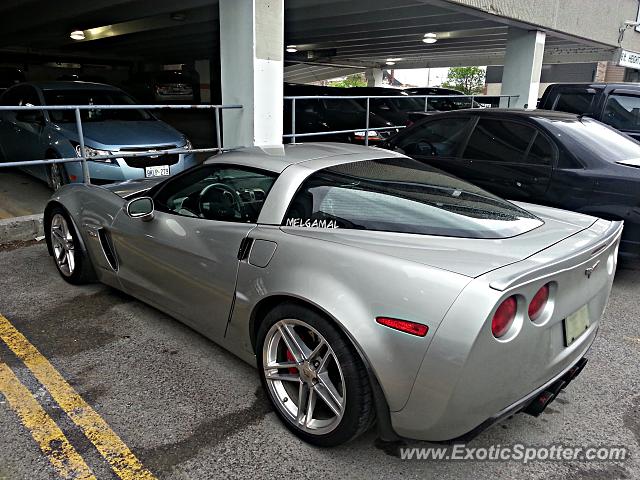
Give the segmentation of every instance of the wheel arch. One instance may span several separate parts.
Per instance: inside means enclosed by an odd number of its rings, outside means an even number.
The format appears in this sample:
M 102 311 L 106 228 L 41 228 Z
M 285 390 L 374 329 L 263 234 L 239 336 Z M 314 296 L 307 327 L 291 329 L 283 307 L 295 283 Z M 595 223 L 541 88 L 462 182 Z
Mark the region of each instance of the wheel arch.
M 51 219 L 51 212 L 56 208 L 62 209 L 67 216 L 77 234 L 80 245 L 83 251 L 87 251 L 84 238 L 75 220 L 63 203 L 56 200 L 50 200 L 46 206 L 43 215 L 43 229 L 49 255 L 53 255 L 53 249 L 51 243 L 50 231 Z
M 383 390 L 369 360 L 358 343 L 342 324 L 329 313 L 316 304 L 306 299 L 291 295 L 283 294 L 274 294 L 260 300 L 251 311 L 249 325 L 249 333 L 253 351 L 257 356 L 257 333 L 261 322 L 271 310 L 284 303 L 292 303 L 308 309 L 322 316 L 338 328 L 344 334 L 356 351 L 367 371 L 374 398 L 378 432 L 383 441 L 396 441 L 400 438 L 393 430 L 390 417 L 390 409 Z

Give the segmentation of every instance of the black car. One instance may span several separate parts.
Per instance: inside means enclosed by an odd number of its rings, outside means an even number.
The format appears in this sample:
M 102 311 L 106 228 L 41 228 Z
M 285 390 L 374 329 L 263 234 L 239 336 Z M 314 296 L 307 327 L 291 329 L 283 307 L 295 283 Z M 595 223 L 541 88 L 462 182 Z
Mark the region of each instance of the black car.
M 387 97 L 391 96 L 395 98 L 370 98 L 369 103 L 370 111 L 376 115 L 390 122 L 396 126 L 406 126 L 411 124 L 427 115 L 425 111 L 424 99 L 411 96 L 405 91 L 400 89 L 383 87 L 352 87 L 348 88 L 341 88 L 341 94 L 352 96 Z M 356 100 L 362 107 L 366 108 L 366 99 L 360 99 Z
M 640 143 L 608 126 L 590 118 L 567 113 L 536 110 L 473 109 L 438 113 L 406 129 L 383 144 L 383 147 L 397 150 L 471 182 L 503 198 L 547 205 L 575 211 L 608 219 L 625 221 L 621 252 L 636 256 L 640 255 Z
M 367 120 L 366 109 L 361 103 L 354 99 L 346 99 L 319 98 L 296 100 L 295 119 L 295 126 L 296 134 L 351 130 L 362 129 L 355 132 L 336 133 L 329 135 L 307 136 L 297 137 L 295 141 L 334 141 L 363 143 Z M 355 94 L 348 91 L 352 89 L 285 83 L 284 88 L 284 96 L 347 96 Z M 369 117 L 369 128 L 390 127 L 396 125 L 379 114 L 371 111 Z M 292 101 L 288 99 L 284 101 L 284 134 L 292 134 Z M 397 129 L 378 131 L 369 131 L 369 142 L 374 145 L 398 132 Z
M 448 111 L 472 108 L 478 108 L 481 106 L 478 102 L 472 103 L 471 96 L 467 95 L 463 92 L 452 89 L 440 87 L 410 87 L 403 90 L 406 94 L 414 96 L 419 95 L 427 95 L 436 97 L 434 98 L 429 98 L 427 104 L 427 110 L 444 111 Z M 425 110 L 424 100 L 416 98 L 422 105 L 422 110 Z
M 592 83 L 588 84 L 553 84 L 548 86 L 539 102 L 539 108 L 543 109 L 561 111 L 578 114 L 587 115 L 611 126 L 635 138 L 640 141 L 640 84 L 620 83 Z

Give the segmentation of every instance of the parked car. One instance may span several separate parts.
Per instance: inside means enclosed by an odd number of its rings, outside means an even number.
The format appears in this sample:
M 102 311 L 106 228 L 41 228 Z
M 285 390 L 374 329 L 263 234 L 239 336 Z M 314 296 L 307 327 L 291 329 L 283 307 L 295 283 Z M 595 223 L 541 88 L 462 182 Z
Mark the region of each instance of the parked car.
M 340 88 L 342 94 L 353 96 L 392 96 L 397 98 L 373 98 L 369 100 L 369 105 L 370 111 L 385 119 L 394 125 L 403 127 L 423 118 L 427 114 L 424 110 L 424 100 L 413 97 L 404 91 L 399 89 L 382 87 L 351 87 L 349 88 Z M 356 100 L 366 110 L 366 99 Z
M 192 148 L 189 140 L 182 134 L 157 118 L 150 112 L 140 109 L 131 110 L 92 109 L 80 111 L 87 155 L 91 157 L 118 152 L 137 152 L 151 149 Z M 0 161 L 23 161 L 80 156 L 79 139 L 73 110 L 52 110 L 48 111 L 0 111 Z M 98 105 L 134 105 L 136 100 L 117 88 L 103 84 L 80 82 L 34 82 L 20 84 L 9 89 L 0 98 L 0 104 L 9 106 Z M 89 162 L 89 172 L 93 183 L 103 183 L 155 176 L 167 176 L 181 171 L 196 164 L 195 154 L 172 154 L 153 157 L 98 159 Z M 69 182 L 82 181 L 82 168 L 79 162 L 23 167 L 26 171 L 48 182 L 54 190 Z
M 539 109 L 554 110 L 589 116 L 613 127 L 633 137 L 640 141 L 640 84 L 612 83 L 593 83 L 591 84 L 553 84 L 548 86 L 539 102 Z
M 319 446 L 336 446 L 365 432 L 375 421 L 386 439 L 401 436 L 433 441 L 457 439 L 522 410 L 537 416 L 582 369 L 612 287 L 621 224 L 546 207 L 510 203 L 418 161 L 393 152 L 355 145 L 319 144 L 286 145 L 282 153 L 250 147 L 213 157 L 200 166 L 163 181 L 153 179 L 101 187 L 74 183 L 61 188 L 48 203 L 44 215 L 46 242 L 61 276 L 74 285 L 96 280 L 123 290 L 182 321 L 257 367 L 268 398 L 284 424 L 302 439 Z
M 198 72 L 187 70 L 166 70 L 168 71 L 150 72 L 140 72 L 132 77 L 126 84 L 127 90 L 142 101 L 152 103 L 194 104 L 200 102 L 200 82 Z
M 452 89 L 440 87 L 412 87 L 402 90 L 409 95 L 423 95 L 438 96 L 438 97 L 428 99 L 427 106 L 427 110 L 444 111 L 458 110 L 463 109 L 472 108 L 472 105 L 471 96 L 459 97 L 467 95 L 463 92 Z M 423 110 L 425 110 L 424 99 L 415 99 L 420 102 Z M 481 105 L 474 102 L 473 108 L 477 108 Z M 440 97 L 444 95 L 453 97 L 452 98 Z
M 296 100 L 296 106 L 295 119 L 296 133 L 311 133 L 363 129 L 352 132 L 344 132 L 327 135 L 297 137 L 297 142 L 318 141 L 333 141 L 353 143 L 363 143 L 365 139 L 365 129 L 367 121 L 366 108 L 355 99 L 319 99 Z M 284 96 L 346 96 L 351 95 L 347 89 L 334 87 L 326 87 L 285 83 L 284 88 Z M 369 127 L 374 128 L 393 127 L 395 124 L 379 114 L 371 111 L 369 117 Z M 292 134 L 292 100 L 284 100 L 284 134 Z M 390 129 L 379 131 L 368 131 L 369 142 L 374 144 L 397 133 L 400 129 Z
M 464 179 L 504 198 L 552 206 L 613 220 L 625 220 L 621 249 L 624 254 L 640 255 L 640 143 L 593 119 L 561 112 L 488 109 L 474 109 L 435 114 L 403 131 L 384 145 Z

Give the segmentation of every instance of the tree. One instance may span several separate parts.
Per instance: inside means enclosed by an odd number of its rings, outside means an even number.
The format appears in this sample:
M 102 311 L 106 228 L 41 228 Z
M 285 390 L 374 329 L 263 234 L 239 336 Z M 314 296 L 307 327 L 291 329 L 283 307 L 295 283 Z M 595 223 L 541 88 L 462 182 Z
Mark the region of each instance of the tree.
M 336 87 L 341 87 L 345 88 L 352 87 L 367 87 L 367 82 L 365 78 L 364 74 L 353 74 L 347 76 L 344 80 L 334 81 L 329 82 L 329 86 Z
M 447 79 L 442 85 L 442 87 L 449 88 L 461 91 L 466 94 L 481 94 L 485 83 L 486 69 L 479 67 L 454 67 L 449 69 Z

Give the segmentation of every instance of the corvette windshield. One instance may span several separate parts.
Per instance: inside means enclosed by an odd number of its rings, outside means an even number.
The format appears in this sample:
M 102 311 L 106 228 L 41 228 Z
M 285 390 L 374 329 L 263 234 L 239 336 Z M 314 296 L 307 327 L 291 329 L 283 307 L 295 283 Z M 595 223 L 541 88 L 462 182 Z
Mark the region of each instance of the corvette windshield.
M 44 90 L 44 96 L 47 105 L 135 105 L 136 103 L 132 98 L 123 92 L 116 90 Z M 141 109 L 128 110 L 90 109 L 81 111 L 82 122 L 123 121 L 137 121 L 154 120 L 155 118 L 146 111 Z M 48 112 L 52 121 L 61 123 L 70 122 L 75 122 L 75 114 L 73 110 L 57 111 L 53 110 Z
M 308 178 L 294 197 L 283 223 L 283 226 L 357 229 L 471 238 L 504 238 L 520 234 L 542 225 L 542 221 L 532 214 L 483 190 L 415 160 L 406 158 L 392 158 L 350 163 L 328 168 L 317 172 Z

